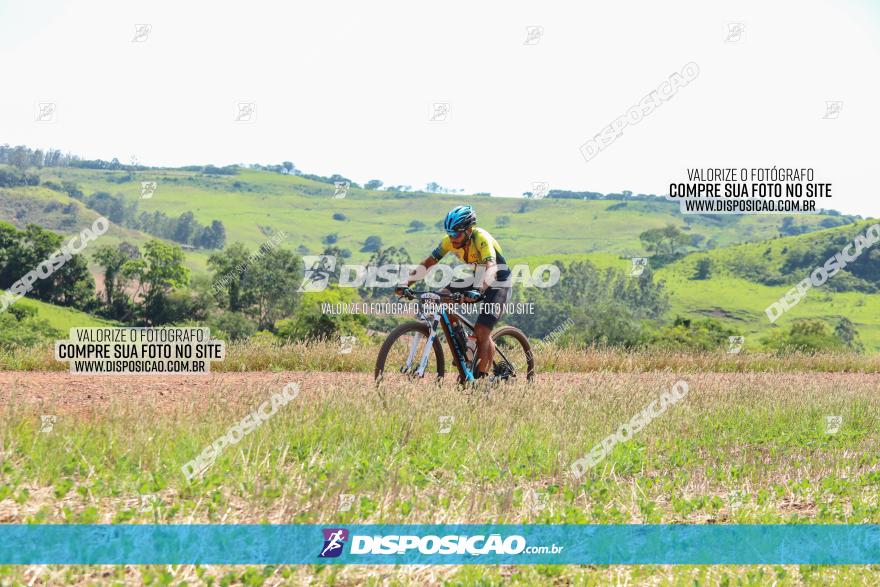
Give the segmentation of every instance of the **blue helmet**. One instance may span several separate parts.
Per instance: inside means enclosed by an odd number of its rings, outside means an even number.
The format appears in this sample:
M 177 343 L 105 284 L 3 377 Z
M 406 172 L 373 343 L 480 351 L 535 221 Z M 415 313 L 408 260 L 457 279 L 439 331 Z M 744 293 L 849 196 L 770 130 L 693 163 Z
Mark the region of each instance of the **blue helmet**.
M 476 214 L 472 207 L 468 205 L 454 207 L 446 216 L 444 220 L 444 230 L 451 236 L 455 236 L 457 232 L 475 224 L 477 219 Z

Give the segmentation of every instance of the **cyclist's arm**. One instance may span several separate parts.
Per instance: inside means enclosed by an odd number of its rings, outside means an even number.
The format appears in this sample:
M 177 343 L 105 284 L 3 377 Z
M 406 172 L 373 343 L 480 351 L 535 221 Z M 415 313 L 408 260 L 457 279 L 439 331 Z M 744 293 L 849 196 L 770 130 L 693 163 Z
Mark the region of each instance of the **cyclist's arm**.
M 489 288 L 491 284 L 496 282 L 496 275 L 498 270 L 498 266 L 494 259 L 491 259 L 486 261 L 483 265 L 485 269 L 483 275 L 481 282 L 480 284 L 475 283 L 475 287 L 482 292 Z
M 429 256 L 422 261 L 420 265 L 424 268 L 425 274 L 430 268 L 438 263 L 438 260 L 433 257 L 434 256 Z M 419 268 L 416 268 L 409 276 L 407 280 L 406 285 L 408 287 L 412 284 L 421 279 L 418 275 L 420 273 Z

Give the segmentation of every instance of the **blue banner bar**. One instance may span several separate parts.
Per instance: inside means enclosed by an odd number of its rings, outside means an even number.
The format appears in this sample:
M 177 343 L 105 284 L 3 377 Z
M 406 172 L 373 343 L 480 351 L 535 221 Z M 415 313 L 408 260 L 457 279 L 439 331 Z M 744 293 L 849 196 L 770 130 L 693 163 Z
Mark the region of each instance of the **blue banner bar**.
M 880 564 L 880 526 L 876 525 L 20 525 L 0 524 L 0 564 L 602 564 Z

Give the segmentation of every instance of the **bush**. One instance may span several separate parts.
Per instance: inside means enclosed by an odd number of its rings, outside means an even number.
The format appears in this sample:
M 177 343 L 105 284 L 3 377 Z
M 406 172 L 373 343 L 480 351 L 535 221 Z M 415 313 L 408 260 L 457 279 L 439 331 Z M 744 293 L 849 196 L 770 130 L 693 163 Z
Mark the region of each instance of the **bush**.
M 342 213 L 334 213 L 332 216 L 333 220 L 341 221 L 345 221 L 348 219 L 346 215 Z
M 277 335 L 283 339 L 290 339 L 295 341 L 313 339 L 329 339 L 343 335 L 364 336 L 367 322 L 367 316 L 360 314 L 343 313 L 337 314 L 323 311 L 324 307 L 356 302 L 358 299 L 356 293 L 351 289 L 342 289 L 332 286 L 324 291 L 304 294 L 302 302 L 293 318 L 279 320 L 275 325 Z
M 35 310 L 28 308 L 12 306 L 9 311 L 0 313 L 0 348 L 18 346 L 34 346 L 47 340 L 64 338 L 64 334 L 51 326 L 46 320 L 35 318 Z
M 770 335 L 765 341 L 765 347 L 780 353 L 795 352 L 813 353 L 827 351 L 857 350 L 852 343 L 857 343 L 857 334 L 853 328 L 848 335 L 851 341 L 849 346 L 844 340 L 842 329 L 833 333 L 824 321 L 816 319 L 795 321 L 787 330 L 779 330 Z
M 710 351 L 728 347 L 730 336 L 737 336 L 738 332 L 713 319 L 692 320 L 677 316 L 672 325 L 660 328 L 651 335 L 649 343 L 652 347 L 669 350 L 706 351 Z
M 211 329 L 212 337 L 226 339 L 224 340 L 236 341 L 248 338 L 254 335 L 257 330 L 257 324 L 238 312 L 223 312 L 209 319 L 208 324 Z

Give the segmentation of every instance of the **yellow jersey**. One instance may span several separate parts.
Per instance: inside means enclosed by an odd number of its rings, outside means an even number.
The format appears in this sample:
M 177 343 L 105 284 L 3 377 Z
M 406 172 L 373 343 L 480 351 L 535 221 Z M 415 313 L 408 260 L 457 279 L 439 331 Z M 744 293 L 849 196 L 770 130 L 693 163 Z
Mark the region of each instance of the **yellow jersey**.
M 431 254 L 433 258 L 439 261 L 449 253 L 453 253 L 462 261 L 469 264 L 485 264 L 490 261 L 494 262 L 499 265 L 504 265 L 498 272 L 497 277 L 498 281 L 505 281 L 509 276 L 509 270 L 506 266 L 506 261 L 501 247 L 497 240 L 486 230 L 474 227 L 470 238 L 459 248 L 454 247 L 449 236 L 445 236 Z

